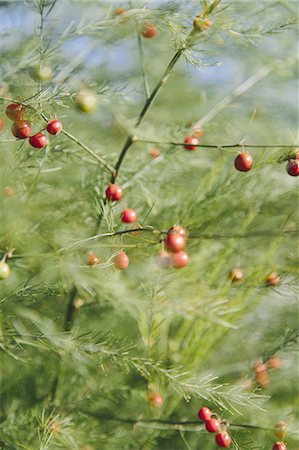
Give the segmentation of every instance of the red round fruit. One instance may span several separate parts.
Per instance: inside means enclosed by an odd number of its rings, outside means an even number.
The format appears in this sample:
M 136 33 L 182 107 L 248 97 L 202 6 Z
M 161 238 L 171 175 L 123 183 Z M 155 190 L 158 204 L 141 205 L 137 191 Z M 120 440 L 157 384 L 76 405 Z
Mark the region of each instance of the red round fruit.
M 120 270 L 124 270 L 128 268 L 129 264 L 129 259 L 127 255 L 124 251 L 119 252 L 114 259 L 114 264 L 116 268 Z
M 28 121 L 17 121 L 16 123 L 15 121 L 12 127 L 12 133 L 16 138 L 21 139 L 25 139 L 29 137 L 31 133 L 32 128 L 30 122 Z
M 127 223 L 132 223 L 136 221 L 137 219 L 137 214 L 135 210 L 130 208 L 126 208 L 128 209 L 123 210 L 121 214 L 121 218 L 122 222 Z
M 153 393 L 149 394 L 148 398 L 151 405 L 152 406 L 156 408 L 158 408 L 162 407 L 164 402 L 163 398 L 160 394 L 156 393 Z
M 185 140 L 184 141 L 185 144 L 184 147 L 186 150 L 195 150 L 197 149 L 196 145 L 198 145 L 198 141 L 199 142 L 197 138 L 193 136 L 186 136 Z
M 230 435 L 225 431 L 216 435 L 215 440 L 216 440 L 216 444 L 220 447 L 225 448 L 229 448 L 231 444 L 232 441 Z
M 172 232 L 171 232 L 169 233 L 168 233 L 165 241 L 168 250 L 174 253 L 178 252 L 184 249 L 186 245 L 186 237 L 180 234 Z
M 106 194 L 107 199 L 111 201 L 118 201 L 122 198 L 123 194 L 122 188 L 119 185 L 115 184 L 110 184 L 106 190 L 105 192 Z
M 211 414 L 212 414 L 211 410 L 207 407 L 203 406 L 198 412 L 198 417 L 203 421 L 207 421 L 211 419 Z
M 24 106 L 22 104 L 18 103 L 11 103 L 13 104 L 9 104 L 6 109 L 6 114 L 8 118 L 14 121 L 21 120 L 24 114 L 25 110 Z
M 221 424 L 220 424 L 219 420 L 215 418 L 212 418 L 206 421 L 206 427 L 207 431 L 213 433 L 218 431 L 220 427 Z
M 178 225 L 173 225 L 168 231 L 168 233 L 175 233 L 185 237 L 187 237 L 187 233 L 186 228 L 185 230 L 182 226 Z
M 272 449 L 273 450 L 287 450 L 287 446 L 282 442 L 276 442 Z
M 47 141 L 46 136 L 42 133 L 38 133 L 30 137 L 29 141 L 30 145 L 36 148 L 43 148 L 47 145 Z
M 172 266 L 175 268 L 183 268 L 187 265 L 189 261 L 189 257 L 187 253 L 184 251 L 180 251 L 178 252 L 173 254 L 172 257 Z
M 247 152 L 240 152 L 235 159 L 234 163 L 235 167 L 238 171 L 245 172 L 249 171 L 252 167 L 253 163 L 253 159 L 251 155 Z
M 4 122 L 0 117 L 0 132 L 3 131 L 4 127 Z
M 62 124 L 60 120 L 58 119 L 54 119 L 48 123 L 47 128 L 48 133 L 52 135 L 56 135 L 59 134 L 62 129 Z
M 290 160 L 289 161 L 286 168 L 288 174 L 294 177 L 297 177 L 299 174 L 299 161 L 298 159 L 292 160 L 294 159 Z
M 151 24 L 144 24 L 143 28 L 141 33 L 144 38 L 152 38 L 156 36 L 157 34 L 157 28 L 155 25 Z

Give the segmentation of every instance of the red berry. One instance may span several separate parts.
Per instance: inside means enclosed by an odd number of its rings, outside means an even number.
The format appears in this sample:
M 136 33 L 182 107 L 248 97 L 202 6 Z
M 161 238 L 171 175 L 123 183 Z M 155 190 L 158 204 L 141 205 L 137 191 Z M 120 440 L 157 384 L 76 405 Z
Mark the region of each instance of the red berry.
M 144 24 L 143 28 L 141 33 L 144 38 L 152 38 L 156 36 L 157 34 L 157 28 L 155 25 L 151 24 Z
M 198 143 L 199 142 L 197 138 L 193 136 L 186 136 L 185 140 L 184 141 L 185 144 L 184 147 L 186 150 L 196 150 L 197 148 L 196 146 Z
M 162 407 L 164 402 L 163 398 L 160 394 L 156 393 L 152 393 L 150 394 L 149 394 L 148 398 L 151 405 L 152 406 L 158 408 Z
M 173 254 L 172 257 L 172 266 L 175 268 L 183 268 L 187 265 L 189 261 L 189 257 L 187 253 L 184 251 L 180 251 L 178 252 Z
M 98 264 L 102 261 L 101 260 L 95 253 L 91 252 L 89 252 L 87 256 L 87 265 L 93 266 Z
M 168 231 L 168 233 L 175 233 L 185 237 L 187 236 L 187 232 L 182 226 L 178 225 L 173 225 Z
M 299 161 L 298 159 L 292 160 L 294 159 L 290 160 L 289 161 L 286 168 L 287 169 L 287 173 L 292 176 L 295 177 L 299 175 Z
M 184 249 L 186 245 L 186 237 L 185 237 L 180 234 L 172 232 L 168 233 L 165 241 L 168 250 L 174 253 L 178 252 Z
M 25 139 L 29 137 L 31 133 L 31 125 L 29 121 L 18 121 L 14 123 L 12 127 L 12 133 L 16 138 L 21 139 Z
M 212 414 L 211 410 L 207 407 L 202 407 L 198 412 L 198 417 L 203 421 L 207 421 L 211 419 L 211 414 Z
M 118 201 L 122 198 L 123 194 L 122 188 L 119 185 L 115 184 L 110 184 L 106 190 L 105 192 L 106 194 L 107 199 L 111 201 Z
M 282 360 L 278 357 L 274 355 L 270 357 L 266 364 L 267 368 L 270 369 L 281 369 L 282 367 Z
M 136 221 L 137 219 L 137 214 L 135 210 L 130 208 L 123 210 L 121 214 L 121 218 L 122 222 L 127 223 L 132 223 Z
M 124 270 L 128 268 L 129 264 L 129 259 L 127 255 L 124 251 L 121 251 L 119 254 L 118 253 L 114 259 L 114 264 L 116 268 L 120 270 Z
M 282 442 L 276 442 L 272 449 L 273 450 L 287 450 L 287 446 Z
M 207 431 L 213 433 L 218 431 L 221 425 L 218 419 L 212 418 L 211 419 L 206 421 L 206 427 Z
M 215 439 L 216 441 L 216 443 L 219 447 L 228 448 L 230 447 L 232 441 L 230 435 L 225 431 L 216 435 Z
M 161 154 L 160 150 L 154 147 L 149 151 L 149 155 L 154 159 L 160 156 L 160 152 Z
M 279 275 L 275 272 L 272 272 L 267 276 L 266 280 L 266 284 L 269 286 L 278 286 L 280 283 L 280 279 Z
M 4 122 L 0 117 L 0 133 L 4 128 Z
M 48 123 L 47 128 L 48 133 L 52 135 L 56 135 L 59 134 L 62 128 L 62 124 L 60 120 L 58 119 L 54 119 Z
M 38 133 L 30 137 L 29 141 L 30 145 L 36 148 L 43 148 L 47 145 L 47 141 L 46 136 L 42 133 Z
M 235 159 L 234 163 L 235 167 L 238 171 L 245 172 L 249 171 L 252 167 L 253 163 L 253 159 L 251 155 L 247 152 L 240 152 Z
M 6 109 L 6 114 L 8 118 L 14 121 L 21 120 L 24 114 L 25 110 L 24 106 L 22 104 L 18 103 L 11 103 L 13 104 L 9 104 Z

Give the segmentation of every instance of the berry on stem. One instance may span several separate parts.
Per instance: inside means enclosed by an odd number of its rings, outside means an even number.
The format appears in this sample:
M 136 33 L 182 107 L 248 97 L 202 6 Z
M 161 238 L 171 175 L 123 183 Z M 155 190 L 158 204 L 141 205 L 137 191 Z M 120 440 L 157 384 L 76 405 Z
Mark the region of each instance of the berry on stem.
M 219 420 L 215 418 L 210 418 L 212 419 L 207 420 L 205 425 L 208 432 L 209 432 L 213 433 L 218 431 L 221 425 Z
M 97 108 L 98 102 L 97 94 L 96 96 L 93 92 L 87 91 L 81 91 L 77 94 L 76 99 L 76 103 L 79 110 L 85 113 L 90 113 L 94 112 Z
M 225 448 L 229 448 L 231 444 L 232 441 L 230 435 L 225 431 L 222 432 L 217 434 L 215 438 L 216 442 L 216 444 L 220 447 Z
M 299 174 L 299 161 L 296 157 L 295 161 L 294 159 L 289 160 L 289 161 L 286 167 L 287 172 L 290 176 L 297 177 Z
M 195 150 L 197 149 L 196 145 L 198 145 L 198 138 L 194 136 L 186 136 L 185 140 L 184 141 L 185 144 L 184 147 L 186 150 Z
M 199 15 L 194 19 L 193 25 L 196 30 L 200 32 L 208 30 L 211 27 L 213 23 L 208 19 Z
M 173 254 L 171 260 L 172 258 L 172 266 L 175 268 L 184 268 L 189 262 L 189 258 L 188 254 L 184 251 L 183 250 Z
M 251 155 L 247 152 L 240 152 L 235 159 L 234 163 L 235 167 L 238 171 L 245 172 L 249 171 L 252 167 L 253 163 L 253 159 Z
M 178 252 L 185 249 L 186 243 L 186 237 L 178 233 L 174 232 L 168 232 L 167 235 L 165 242 L 168 250 L 174 253 Z
M 30 122 L 28 121 L 16 121 L 12 126 L 12 133 L 16 138 L 21 139 L 25 139 L 29 137 L 31 133 L 32 128 Z
M 144 25 L 142 29 L 141 33 L 144 38 L 154 38 L 157 34 L 157 27 L 153 24 L 144 24 Z
M 280 369 L 282 366 L 282 362 L 280 358 L 274 355 L 270 357 L 266 364 L 267 368 L 270 369 Z
M 186 229 L 179 225 L 173 225 L 168 231 L 168 233 L 175 233 L 180 235 L 184 237 L 187 237 L 187 233 Z
M 53 77 L 53 71 L 51 67 L 49 66 L 38 66 L 37 68 L 36 66 L 34 73 L 34 77 L 39 81 L 48 81 L 52 79 Z
M 131 223 L 136 222 L 137 218 L 137 214 L 135 210 L 131 208 L 126 208 L 128 209 L 123 210 L 121 214 L 121 218 L 122 222 L 127 223 Z
M 8 265 L 4 260 L 0 261 L 0 280 L 4 280 L 8 278 L 10 274 L 10 269 Z
M 13 104 L 9 104 L 6 108 L 6 114 L 8 118 L 14 121 L 21 120 L 22 116 L 23 117 L 25 110 L 24 106 L 22 104 L 18 103 L 11 103 Z
M 106 196 L 109 201 L 118 201 L 122 199 L 123 193 L 122 189 L 119 185 L 115 184 L 110 184 L 106 190 L 105 192 Z
M 271 272 L 267 277 L 266 280 L 266 284 L 269 286 L 274 286 L 274 287 L 279 285 L 280 283 L 280 279 L 279 275 L 275 272 Z
M 101 259 L 93 252 L 89 252 L 87 256 L 87 265 L 92 266 L 99 264 L 101 261 Z
M 62 124 L 60 120 L 58 119 L 52 119 L 47 125 L 47 129 L 48 133 L 52 135 L 56 135 L 59 134 L 62 129 Z
M 237 282 L 241 281 L 244 277 L 244 275 L 242 271 L 238 268 L 235 268 L 231 270 L 229 274 L 229 278 L 231 281 L 232 282 Z
M 282 442 L 276 442 L 272 448 L 272 450 L 287 450 L 287 448 L 286 444 L 285 444 Z
M 46 136 L 42 133 L 37 133 L 29 138 L 29 142 L 32 147 L 37 148 L 43 148 L 47 145 L 47 141 Z
M 148 399 L 152 407 L 159 408 L 163 406 L 164 401 L 162 396 L 158 393 L 150 393 L 148 397 Z
M 129 259 L 127 255 L 124 251 L 119 252 L 114 259 L 114 263 L 115 267 L 119 270 L 124 270 L 128 268 L 129 264 Z
M 203 421 L 207 421 L 211 419 L 212 412 L 211 411 L 209 408 L 204 406 L 205 407 L 200 408 L 200 410 L 198 412 L 198 417 Z

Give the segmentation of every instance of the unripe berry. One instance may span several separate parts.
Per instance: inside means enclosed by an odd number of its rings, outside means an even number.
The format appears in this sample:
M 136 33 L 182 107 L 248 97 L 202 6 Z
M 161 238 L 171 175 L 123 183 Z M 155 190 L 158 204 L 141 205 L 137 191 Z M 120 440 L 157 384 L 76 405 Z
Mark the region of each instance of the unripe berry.
M 288 174 L 294 177 L 297 177 L 299 174 L 299 159 L 294 159 L 296 160 L 291 159 L 293 160 L 289 160 L 288 165 L 287 163 L 286 169 Z
M 42 133 L 37 133 L 29 138 L 29 142 L 32 147 L 37 148 L 43 148 L 47 145 L 47 141 L 46 136 Z
M 95 253 L 91 252 L 89 252 L 87 256 L 87 265 L 93 266 L 100 263 L 101 261 L 101 260 Z
M 144 24 L 143 28 L 141 33 L 144 38 L 154 38 L 157 34 L 157 27 L 153 24 Z
M 222 432 L 216 435 L 215 439 L 216 443 L 219 447 L 225 448 L 229 448 L 231 444 L 232 441 L 230 435 L 225 431 Z
M 118 253 L 114 259 L 114 264 L 116 268 L 120 270 L 124 270 L 128 268 L 129 264 L 129 259 L 127 255 L 124 251 L 121 251 L 119 254 Z
M 52 79 L 53 77 L 53 71 L 51 67 L 49 66 L 45 66 L 39 67 L 39 66 L 35 69 L 34 74 L 34 76 L 37 80 L 42 81 L 48 81 Z
M 280 369 L 282 366 L 282 362 L 280 358 L 274 355 L 270 357 L 266 364 L 267 368 L 270 369 Z
M 121 218 L 122 222 L 127 223 L 131 223 L 136 222 L 137 218 L 137 214 L 135 210 L 130 208 L 126 208 L 128 209 L 123 210 L 121 214 Z
M 276 442 L 274 446 L 273 445 L 272 450 L 287 450 L 287 446 L 282 442 Z
M 208 30 L 212 25 L 213 23 L 209 19 L 199 16 L 197 16 L 194 21 L 193 24 L 194 28 L 198 31 L 200 32 Z
M 62 128 L 62 124 L 60 120 L 58 119 L 52 119 L 47 125 L 47 129 L 48 133 L 52 135 L 55 135 L 59 134 Z
M 92 92 L 88 91 L 81 91 L 77 94 L 76 99 L 76 103 L 78 107 L 82 112 L 86 113 L 90 113 L 94 112 L 97 108 L 98 103 L 98 99 L 96 95 Z
M 11 197 L 15 195 L 16 195 L 16 190 L 13 188 L 9 187 L 5 187 L 3 191 L 3 195 L 6 197 Z
M 152 407 L 158 408 L 162 407 L 164 402 L 163 398 L 160 394 L 156 393 L 151 393 L 150 395 L 149 393 L 148 399 Z
M 279 275 L 275 272 L 273 272 L 269 274 L 266 279 L 266 284 L 269 286 L 278 286 L 280 283 L 280 279 Z
M 229 274 L 229 278 L 231 281 L 232 282 L 236 282 L 241 281 L 244 277 L 244 275 L 242 271 L 238 268 L 235 268 L 231 270 Z
M 212 412 L 211 411 L 209 408 L 204 406 L 198 412 L 198 417 L 203 421 L 207 421 L 211 419 Z
M 172 232 L 168 232 L 165 242 L 168 250 L 174 253 L 178 252 L 185 249 L 186 244 L 186 237 L 180 234 Z
M 240 152 L 235 159 L 234 163 L 235 167 L 238 171 L 245 172 L 249 171 L 252 167 L 253 163 L 253 159 L 251 155 L 247 152 Z
M 149 152 L 149 155 L 154 159 L 160 156 L 160 150 L 156 148 L 152 148 Z
M 14 121 L 21 120 L 25 112 L 25 109 L 23 105 L 19 103 L 11 103 L 13 104 L 9 104 L 6 108 L 6 114 L 8 118 Z
M 189 257 L 187 253 L 184 251 L 180 251 L 178 252 L 173 254 L 171 260 L 172 258 L 172 266 L 175 268 L 183 268 L 187 265 L 189 261 Z
M 105 192 L 106 196 L 109 201 L 118 201 L 122 198 L 123 194 L 122 188 L 119 185 L 115 184 L 110 184 L 106 190 Z
M 30 122 L 28 121 L 17 121 L 16 123 L 15 121 L 12 127 L 12 133 L 16 138 L 21 139 L 25 139 L 29 137 L 31 133 L 32 128 Z
M 184 141 L 185 144 L 184 147 L 186 150 L 195 150 L 197 149 L 196 144 L 197 146 L 199 141 L 198 141 L 197 137 L 191 136 L 186 136 L 185 140 Z
M 278 438 L 283 439 L 284 439 L 288 430 L 288 425 L 283 421 L 279 421 L 275 426 L 275 434 Z
M 3 261 L 0 261 L 0 280 L 4 280 L 8 278 L 10 274 L 10 269 L 7 263 Z
M 211 419 L 206 421 L 206 427 L 207 431 L 213 433 L 218 431 L 220 427 L 221 424 L 220 424 L 219 420 L 215 418 L 211 418 Z

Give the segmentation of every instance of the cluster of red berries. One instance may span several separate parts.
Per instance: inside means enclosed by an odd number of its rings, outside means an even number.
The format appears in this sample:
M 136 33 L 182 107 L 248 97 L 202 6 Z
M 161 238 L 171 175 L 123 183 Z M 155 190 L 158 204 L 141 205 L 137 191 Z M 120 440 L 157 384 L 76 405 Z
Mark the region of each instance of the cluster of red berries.
M 187 240 L 187 232 L 184 228 L 179 225 L 173 225 L 168 231 L 164 242 L 166 246 L 166 250 L 160 252 L 156 259 L 158 265 L 163 268 L 167 268 L 171 267 L 176 268 L 182 268 L 186 267 L 189 262 L 189 256 L 184 250 L 186 246 Z
M 232 442 L 232 440 L 225 427 L 223 423 L 219 419 L 216 414 L 211 411 L 208 407 L 204 406 L 197 412 L 199 419 L 205 422 L 205 426 L 208 432 L 213 433 L 217 433 L 215 439 L 217 446 L 224 448 L 229 448 Z
M 29 138 L 29 142 L 32 147 L 37 148 L 44 148 L 47 144 L 47 139 L 45 135 L 41 132 L 31 135 L 32 130 L 32 126 L 29 121 L 24 119 L 26 109 L 24 105 L 20 103 L 12 103 L 7 106 L 6 110 L 6 114 L 9 119 L 13 121 L 12 129 L 12 133 L 16 138 L 21 139 L 25 139 Z M 58 119 L 53 119 L 48 123 L 46 128 L 49 134 L 53 135 L 57 135 L 61 131 L 62 127 L 62 122 Z

